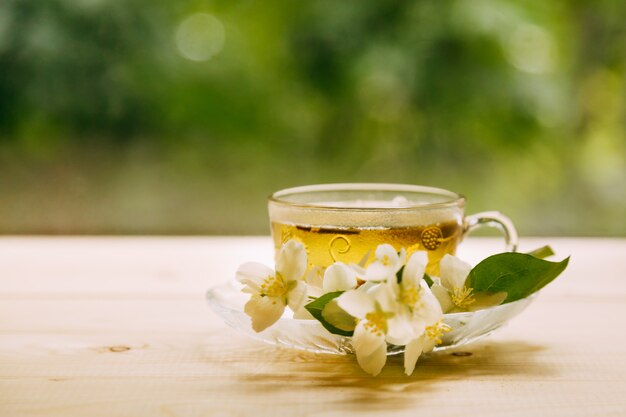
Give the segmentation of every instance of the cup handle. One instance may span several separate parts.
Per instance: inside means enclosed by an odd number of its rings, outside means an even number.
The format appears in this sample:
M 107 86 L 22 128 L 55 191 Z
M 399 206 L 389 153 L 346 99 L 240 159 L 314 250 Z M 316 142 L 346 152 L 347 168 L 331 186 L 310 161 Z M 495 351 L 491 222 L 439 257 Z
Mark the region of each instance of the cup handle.
M 481 212 L 465 217 L 463 235 L 466 235 L 472 231 L 482 227 L 494 227 L 502 231 L 505 241 L 505 250 L 509 252 L 514 252 L 517 250 L 518 240 L 518 235 L 515 227 L 511 220 L 508 217 L 497 211 L 490 211 L 486 212 Z

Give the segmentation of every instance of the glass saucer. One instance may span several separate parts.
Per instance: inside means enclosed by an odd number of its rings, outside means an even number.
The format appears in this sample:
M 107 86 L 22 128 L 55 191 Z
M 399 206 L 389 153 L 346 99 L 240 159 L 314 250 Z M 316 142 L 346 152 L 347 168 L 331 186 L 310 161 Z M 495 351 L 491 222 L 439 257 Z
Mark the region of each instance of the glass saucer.
M 291 311 L 287 309 L 279 321 L 264 331 L 257 333 L 252 329 L 250 318 L 243 312 L 243 308 L 250 295 L 241 292 L 242 285 L 233 280 L 227 283 L 214 287 L 207 292 L 207 300 L 211 309 L 217 314 L 229 325 L 243 334 L 270 344 L 318 353 L 343 354 L 354 353 L 350 337 L 331 334 L 316 320 L 293 319 Z M 439 351 L 467 344 L 486 336 L 503 325 L 523 311 L 535 299 L 536 293 L 532 296 L 513 302 L 474 312 L 453 313 L 444 315 L 444 322 L 453 329 L 444 335 L 442 344 L 436 346 L 435 351 Z M 389 346 L 388 355 L 400 354 L 405 350 L 403 346 Z

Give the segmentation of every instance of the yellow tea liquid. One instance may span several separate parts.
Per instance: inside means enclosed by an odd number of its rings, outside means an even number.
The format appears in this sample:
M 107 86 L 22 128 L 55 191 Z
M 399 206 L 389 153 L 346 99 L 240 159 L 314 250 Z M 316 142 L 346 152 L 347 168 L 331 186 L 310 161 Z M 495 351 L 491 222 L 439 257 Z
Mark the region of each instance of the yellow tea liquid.
M 286 224 L 275 222 L 271 224 L 273 238 L 276 249 L 280 249 L 281 245 L 290 239 L 295 239 L 303 243 L 307 249 L 309 265 L 326 267 L 337 261 L 348 263 L 357 263 L 369 252 L 368 262 L 373 260 L 376 247 L 381 244 L 386 243 L 390 244 L 398 250 L 404 247 L 409 255 L 417 251 L 427 251 L 429 262 L 426 272 L 432 275 L 439 275 L 439 263 L 444 254 L 455 254 L 456 249 L 462 237 L 462 225 L 451 221 L 424 226 L 361 228 L 350 227 L 344 228 L 325 226 L 310 226 Z

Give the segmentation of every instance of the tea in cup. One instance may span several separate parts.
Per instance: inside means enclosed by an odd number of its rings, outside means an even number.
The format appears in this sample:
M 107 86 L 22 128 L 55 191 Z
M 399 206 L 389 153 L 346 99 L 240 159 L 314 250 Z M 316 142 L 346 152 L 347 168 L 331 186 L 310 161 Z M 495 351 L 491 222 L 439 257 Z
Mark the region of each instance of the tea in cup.
M 462 195 L 443 189 L 413 185 L 365 183 L 349 183 L 305 186 L 281 190 L 270 196 L 268 205 L 272 236 L 277 252 L 287 240 L 296 239 L 306 247 L 310 267 L 317 266 L 326 267 L 337 261 L 348 263 L 359 263 L 365 258 L 366 263 L 372 260 L 377 246 L 386 243 L 399 250 L 404 247 L 408 255 L 418 251 L 426 251 L 428 255 L 427 273 L 436 276 L 439 272 L 439 261 L 447 254 L 455 255 L 458 246 L 468 232 L 482 226 L 496 227 L 503 231 L 507 251 L 515 251 L 517 243 L 517 233 L 511 221 L 505 216 L 497 212 L 483 212 L 468 216 L 464 214 L 465 199 Z

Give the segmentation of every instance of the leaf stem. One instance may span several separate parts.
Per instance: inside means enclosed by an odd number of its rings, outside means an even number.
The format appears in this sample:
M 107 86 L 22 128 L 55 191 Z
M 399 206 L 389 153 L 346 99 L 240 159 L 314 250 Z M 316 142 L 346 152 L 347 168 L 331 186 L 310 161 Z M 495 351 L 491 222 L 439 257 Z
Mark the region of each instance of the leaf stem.
M 544 259 L 551 256 L 555 254 L 551 247 L 548 245 L 542 247 L 526 253 L 530 255 L 540 259 Z

